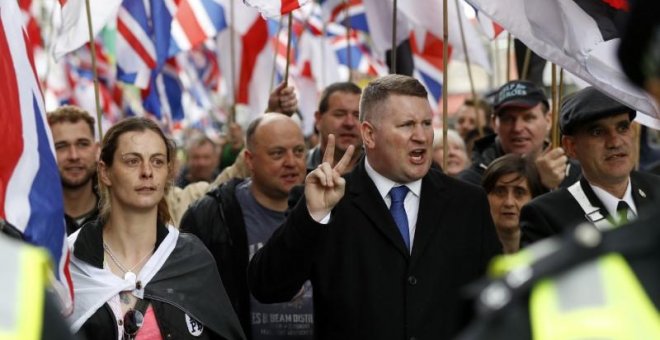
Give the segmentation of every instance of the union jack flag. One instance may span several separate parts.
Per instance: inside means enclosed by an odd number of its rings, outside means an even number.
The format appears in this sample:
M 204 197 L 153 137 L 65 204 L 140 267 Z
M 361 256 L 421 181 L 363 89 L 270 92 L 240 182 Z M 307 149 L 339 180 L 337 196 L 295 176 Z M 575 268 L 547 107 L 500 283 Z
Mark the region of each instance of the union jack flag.
M 301 7 L 309 2 L 309 0 L 244 0 L 245 4 L 256 9 L 265 17 L 271 18 L 275 18 L 291 12 L 296 9 Z
M 439 38 L 427 31 L 423 31 L 419 36 L 413 31 L 410 36 L 410 44 L 413 55 L 414 68 L 413 72 L 413 76 L 422 82 L 429 94 L 429 100 L 434 111 L 437 111 L 442 94 L 443 78 L 443 41 Z M 452 52 L 452 46 L 450 45 L 448 49 L 450 58 Z
M 64 213 L 61 184 L 55 158 L 52 137 L 47 124 L 42 94 L 34 67 L 33 58 L 29 49 L 29 39 L 20 23 L 21 13 L 15 0 L 0 0 L 0 76 L 3 80 L 0 84 L 0 107 L 0 132 L 3 148 L 3 155 L 0 159 L 0 216 L 19 229 L 26 240 L 36 245 L 45 247 L 51 254 L 56 267 L 55 277 L 59 280 L 55 287 L 62 301 L 65 313 L 70 313 L 72 309 L 73 288 L 68 267 L 69 259 L 68 245 L 66 239 Z
M 181 51 L 189 50 L 194 47 L 200 44 L 208 38 L 213 37 L 228 26 L 225 16 L 225 10 L 223 5 L 214 0 L 183 0 L 179 5 L 175 15 L 171 30 L 172 38 L 170 45 L 169 55 L 173 55 Z

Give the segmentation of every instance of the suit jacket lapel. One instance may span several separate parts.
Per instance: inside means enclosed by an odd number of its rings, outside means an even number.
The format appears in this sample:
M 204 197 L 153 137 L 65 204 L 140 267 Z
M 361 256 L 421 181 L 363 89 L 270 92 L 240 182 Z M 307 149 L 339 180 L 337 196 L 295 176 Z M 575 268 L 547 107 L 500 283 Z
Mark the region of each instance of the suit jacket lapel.
M 633 199 L 637 209 L 637 216 L 644 216 L 652 209 L 656 207 L 653 203 L 655 200 L 653 196 L 654 192 L 654 188 L 650 188 L 648 184 L 641 179 L 637 172 L 633 171 L 630 176 L 631 180 L 631 186 Z
M 445 185 L 440 181 L 438 176 L 433 177 L 428 174 L 422 180 L 422 184 L 420 198 L 420 203 L 417 220 L 414 242 L 412 252 L 411 266 L 413 266 L 418 258 L 422 256 L 424 249 L 427 245 L 433 233 L 445 226 L 442 219 L 445 211 L 446 202 L 449 198 L 445 191 Z
M 380 231 L 404 256 L 408 257 L 409 253 L 394 221 L 385 203 L 381 197 L 375 185 L 366 172 L 363 159 L 351 174 L 349 180 L 349 198 L 356 207 L 363 212 L 372 223 L 374 227 Z
M 599 208 L 602 215 L 612 221 L 607 209 L 606 209 L 604 205 L 594 192 L 586 178 L 583 175 L 580 179 L 580 184 L 585 194 L 590 202 L 592 206 Z M 592 221 L 585 215 L 585 219 L 590 222 Z

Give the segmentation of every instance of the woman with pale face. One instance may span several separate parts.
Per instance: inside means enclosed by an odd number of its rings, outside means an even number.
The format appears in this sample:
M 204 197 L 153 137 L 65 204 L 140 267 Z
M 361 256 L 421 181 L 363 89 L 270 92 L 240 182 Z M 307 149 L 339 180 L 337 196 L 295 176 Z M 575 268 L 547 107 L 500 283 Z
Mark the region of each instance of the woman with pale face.
M 445 173 L 451 176 L 455 176 L 468 167 L 469 167 L 470 163 L 467 153 L 465 144 L 463 140 L 455 130 L 449 129 L 447 137 L 448 143 L 448 151 L 447 166 L 445 170 Z M 434 129 L 433 150 L 433 159 L 438 165 L 443 166 L 444 151 L 443 142 L 443 131 L 440 129 Z
M 134 339 L 138 337 L 161 338 L 244 339 L 237 319 L 222 287 L 214 261 L 199 240 L 178 232 L 171 224 L 171 219 L 165 196 L 171 185 L 174 149 L 173 144 L 153 121 L 145 118 L 131 118 L 120 122 L 108 130 L 103 140 L 98 168 L 99 186 L 101 195 L 99 220 L 87 224 L 68 239 L 72 249 L 71 271 L 76 295 L 74 312 L 70 319 L 74 331 L 88 338 L 101 339 Z
M 521 208 L 534 197 L 543 193 L 543 188 L 540 182 L 538 174 L 533 163 L 524 157 L 516 154 L 508 154 L 493 161 L 486 170 L 482 181 L 482 185 L 486 191 L 490 206 L 491 214 L 499 239 L 503 246 L 504 253 L 514 253 L 519 250 L 520 236 L 520 228 L 519 221 Z

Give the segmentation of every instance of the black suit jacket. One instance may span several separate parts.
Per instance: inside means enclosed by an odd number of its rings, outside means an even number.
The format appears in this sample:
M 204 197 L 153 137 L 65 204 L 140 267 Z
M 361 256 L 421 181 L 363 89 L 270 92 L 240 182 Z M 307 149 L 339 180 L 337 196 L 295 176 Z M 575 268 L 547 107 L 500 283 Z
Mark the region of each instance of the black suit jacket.
M 483 275 L 490 258 L 501 250 L 490 215 L 485 193 L 480 188 L 460 182 L 432 169 L 422 180 L 420 203 L 412 254 L 408 252 L 386 205 L 366 171 L 363 160 L 347 178 L 346 194 L 333 210 L 330 223 L 326 225 L 319 224 L 310 217 L 304 199 L 294 208 L 284 225 L 279 228 L 264 247 L 253 258 L 248 269 L 248 279 L 253 296 L 266 303 L 290 300 L 299 290 L 304 281 L 309 279 L 313 285 L 316 339 L 441 339 L 453 337 L 469 320 L 471 308 L 461 296 L 460 291 L 463 286 Z
M 539 196 L 524 206 L 521 211 L 520 224 L 522 233 L 520 245 L 525 246 L 541 239 L 560 233 L 567 228 L 571 228 L 583 222 L 588 222 L 584 212 L 578 203 L 566 188 Z M 660 201 L 660 177 L 646 173 L 634 171 L 630 174 L 633 199 L 637 208 L 638 217 L 644 217 L 650 215 L 653 209 L 657 209 Z M 580 181 L 583 190 L 593 206 L 600 208 L 602 214 L 607 216 L 607 210 L 583 176 Z

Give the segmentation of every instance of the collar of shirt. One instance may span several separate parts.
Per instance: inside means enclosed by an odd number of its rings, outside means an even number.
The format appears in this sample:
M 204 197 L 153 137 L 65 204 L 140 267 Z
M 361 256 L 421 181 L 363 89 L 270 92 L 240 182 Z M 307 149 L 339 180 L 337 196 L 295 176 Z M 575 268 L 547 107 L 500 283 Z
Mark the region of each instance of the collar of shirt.
M 365 166 L 367 174 L 371 178 L 375 185 L 381 196 L 384 200 L 389 209 L 391 202 L 389 196 L 389 192 L 393 187 L 403 185 L 407 186 L 411 193 L 412 193 L 418 198 L 420 197 L 421 189 L 421 179 L 412 182 L 406 183 L 398 183 L 389 179 L 384 176 L 380 174 L 370 165 L 367 157 L 365 155 Z
M 389 196 L 389 192 L 393 187 L 401 185 L 406 185 L 412 194 L 407 195 L 404 201 L 404 205 L 408 222 L 410 240 L 410 244 L 414 245 L 416 226 L 418 216 L 421 190 L 421 179 L 408 183 L 398 183 L 387 178 L 379 173 L 374 169 L 370 165 L 367 157 L 365 155 L 365 166 L 367 174 L 371 178 L 389 210 L 391 203 L 391 199 Z M 410 250 L 412 252 L 412 245 Z
M 630 207 L 635 216 L 637 216 L 637 210 L 632 196 L 632 192 L 631 183 L 629 178 L 626 190 L 622 199 L 616 197 L 610 193 L 601 188 L 596 186 L 589 183 L 589 184 L 598 198 L 603 204 L 607 210 L 608 214 L 611 216 L 617 216 L 616 210 L 618 203 L 622 200 L 626 202 Z

